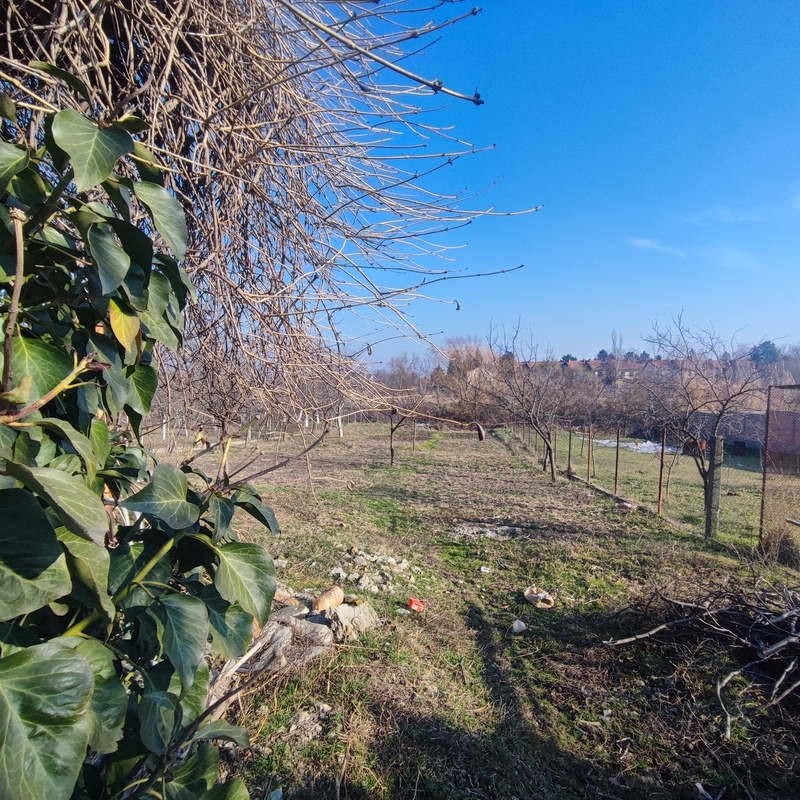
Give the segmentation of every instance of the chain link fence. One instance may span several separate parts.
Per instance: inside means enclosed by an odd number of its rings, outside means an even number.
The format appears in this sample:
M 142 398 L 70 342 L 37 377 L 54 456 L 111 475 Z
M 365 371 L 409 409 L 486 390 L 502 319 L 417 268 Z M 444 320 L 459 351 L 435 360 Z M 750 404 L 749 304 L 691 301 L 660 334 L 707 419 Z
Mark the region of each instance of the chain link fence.
M 760 543 L 763 550 L 785 563 L 800 564 L 800 385 L 770 387 L 768 399 L 761 512 Z

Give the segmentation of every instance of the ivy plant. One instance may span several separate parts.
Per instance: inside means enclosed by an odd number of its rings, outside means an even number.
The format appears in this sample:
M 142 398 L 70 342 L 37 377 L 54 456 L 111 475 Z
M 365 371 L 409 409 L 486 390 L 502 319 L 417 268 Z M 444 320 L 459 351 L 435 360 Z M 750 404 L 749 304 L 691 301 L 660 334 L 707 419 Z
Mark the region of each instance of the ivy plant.
M 248 745 L 246 731 L 223 722 L 206 723 L 210 659 L 241 656 L 252 637 L 254 622 L 266 623 L 275 584 L 272 561 L 262 546 L 238 541 L 231 522 L 239 509 L 276 532 L 275 516 L 250 486 L 230 483 L 223 469 L 213 478 L 196 469 L 155 462 L 140 443 L 142 424 L 158 387 L 154 347 L 178 348 L 193 287 L 180 263 L 188 246 L 184 211 L 165 186 L 156 157 L 132 137 L 144 124 L 130 116 L 106 125 L 69 108 L 44 116 L 35 142 L 26 141 L 18 124 L 30 114 L 3 95 L 0 99 L 0 289 L 2 384 L 0 395 L 0 796 L 19 800 L 157 797 L 163 800 L 239 800 L 249 795 L 240 780 L 217 784 L 217 739 Z M 36 64 L 88 98 L 89 94 L 76 78 L 44 64 Z

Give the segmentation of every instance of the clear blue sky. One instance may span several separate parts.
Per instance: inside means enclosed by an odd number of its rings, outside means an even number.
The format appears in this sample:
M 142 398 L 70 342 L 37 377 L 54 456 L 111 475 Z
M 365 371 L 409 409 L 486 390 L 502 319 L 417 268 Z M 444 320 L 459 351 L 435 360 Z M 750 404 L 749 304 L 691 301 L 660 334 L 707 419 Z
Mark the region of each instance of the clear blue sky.
M 685 322 L 714 328 L 728 339 L 737 329 L 740 343 L 771 339 L 783 345 L 800 340 L 800 2 L 733 0 L 706 2 L 487 0 L 480 14 L 446 31 L 443 40 L 413 62 L 413 68 L 467 94 L 478 88 L 486 102 L 482 107 L 449 99 L 439 120 L 453 123 L 456 134 L 478 145 L 497 145 L 491 152 L 461 160 L 447 176 L 450 186 L 477 189 L 496 183 L 476 203 L 511 210 L 543 204 L 542 210 L 530 216 L 481 220 L 455 236 L 467 246 L 452 253 L 457 268 L 475 272 L 527 265 L 515 274 L 442 286 L 440 296 L 459 300 L 460 306 L 423 303 L 412 307 L 415 322 L 426 332 L 444 331 L 444 336 L 485 336 L 490 324 L 529 326 L 541 348 L 588 358 L 609 345 L 612 327 L 622 336 L 625 349 L 647 348 L 640 336 L 682 310 Z M 382 358 L 414 348 L 401 340 L 375 351 Z

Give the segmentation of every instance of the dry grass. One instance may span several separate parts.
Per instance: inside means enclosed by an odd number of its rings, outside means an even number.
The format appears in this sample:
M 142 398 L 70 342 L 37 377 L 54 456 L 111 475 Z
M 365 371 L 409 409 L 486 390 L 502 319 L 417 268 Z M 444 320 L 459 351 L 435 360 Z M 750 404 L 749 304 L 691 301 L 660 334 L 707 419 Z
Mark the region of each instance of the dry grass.
M 288 561 L 280 577 L 295 588 L 324 589 L 346 546 L 407 559 L 418 569 L 415 585 L 396 583 L 397 595 L 369 597 L 386 623 L 374 634 L 297 673 L 274 677 L 243 700 L 239 716 L 253 733 L 254 748 L 229 766 L 247 778 L 256 799 L 281 786 L 290 798 L 619 798 L 699 798 L 698 781 L 712 797 L 773 799 L 795 797 L 800 780 L 800 721 L 791 703 L 737 723 L 726 742 L 715 683 L 737 664 L 737 654 L 699 637 L 653 639 L 618 649 L 605 647 L 602 640 L 648 629 L 652 622 L 630 608 L 657 588 L 670 596 L 697 596 L 699 587 L 750 586 L 766 569 L 639 512 L 620 514 L 610 501 L 575 483 L 547 484 L 534 464 L 534 454 L 518 442 L 497 435 L 482 443 L 464 434 L 420 431 L 413 451 L 410 431 L 402 431 L 394 469 L 388 467 L 388 441 L 382 426 L 347 427 L 345 439 L 330 439 L 316 451 L 310 473 L 303 462 L 271 475 L 263 490 L 283 526 L 281 535 L 264 540 L 272 552 Z M 505 539 L 457 538 L 453 529 L 466 525 L 514 526 Z M 526 603 L 521 592 L 532 582 L 556 594 L 555 609 L 543 612 Z M 299 711 L 308 711 L 320 727 L 311 737 L 291 727 Z M 751 700 L 759 687 L 744 677 L 727 687 L 732 704 L 740 692 Z M 429 602 L 423 615 L 397 614 L 411 592 Z M 798 573 L 771 573 L 771 580 L 798 585 Z M 507 631 L 514 619 L 522 619 L 529 628 L 517 637 Z

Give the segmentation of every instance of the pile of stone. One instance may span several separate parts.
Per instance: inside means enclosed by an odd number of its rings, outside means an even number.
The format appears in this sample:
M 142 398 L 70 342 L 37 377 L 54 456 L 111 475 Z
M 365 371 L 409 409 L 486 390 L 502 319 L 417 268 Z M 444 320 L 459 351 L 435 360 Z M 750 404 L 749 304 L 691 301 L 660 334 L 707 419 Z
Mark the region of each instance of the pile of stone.
M 309 603 L 307 593 L 295 593 L 285 585 L 279 585 L 276 591 L 273 611 L 267 623 L 255 636 L 248 650 L 241 658 L 229 660 L 215 677 L 209 693 L 209 705 L 219 701 L 238 686 L 262 674 L 266 675 L 288 668 L 301 665 L 330 651 L 334 644 L 353 641 L 380 624 L 379 616 L 368 603 L 355 596 L 346 598 L 351 602 L 340 602 L 344 594 L 337 588 L 337 593 L 326 593 L 335 597 L 337 605 L 324 604 L 324 611 L 314 611 L 311 607 L 321 607 L 315 600 Z M 233 697 L 216 707 L 212 719 L 222 718 Z
M 418 567 L 411 567 L 407 559 L 398 560 L 391 556 L 370 553 L 352 546 L 347 552 L 342 555 L 341 564 L 333 567 L 329 574 L 335 581 L 353 586 L 361 591 L 376 594 L 382 593 L 391 595 L 395 594 L 395 582 L 402 578 L 406 584 L 415 585 L 415 575 L 421 571 Z
M 452 529 L 450 533 L 453 538 L 472 539 L 478 539 L 485 538 L 503 541 L 507 540 L 524 532 L 522 528 L 505 525 L 474 525 L 470 526 L 462 525 Z

